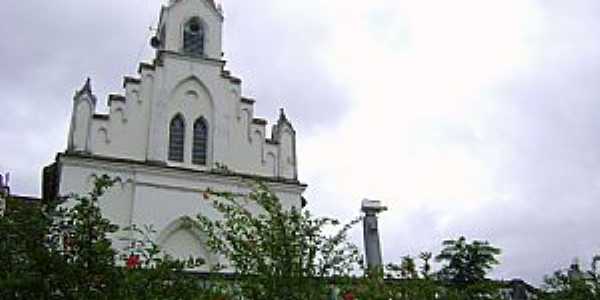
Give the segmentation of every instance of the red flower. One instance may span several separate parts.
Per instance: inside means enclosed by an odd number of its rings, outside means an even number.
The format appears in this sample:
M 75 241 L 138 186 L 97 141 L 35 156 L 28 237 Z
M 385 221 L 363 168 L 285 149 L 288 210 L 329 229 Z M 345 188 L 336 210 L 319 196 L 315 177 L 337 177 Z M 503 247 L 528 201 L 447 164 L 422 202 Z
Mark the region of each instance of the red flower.
M 354 295 L 350 292 L 348 292 L 344 294 L 343 297 L 344 300 L 355 300 L 355 299 Z
M 74 242 L 72 238 L 66 233 L 64 233 L 63 238 L 63 243 L 65 250 L 70 250 L 73 248 L 74 244 Z
M 133 269 L 138 267 L 141 265 L 140 256 L 138 255 L 130 255 L 127 261 L 126 265 L 128 269 Z

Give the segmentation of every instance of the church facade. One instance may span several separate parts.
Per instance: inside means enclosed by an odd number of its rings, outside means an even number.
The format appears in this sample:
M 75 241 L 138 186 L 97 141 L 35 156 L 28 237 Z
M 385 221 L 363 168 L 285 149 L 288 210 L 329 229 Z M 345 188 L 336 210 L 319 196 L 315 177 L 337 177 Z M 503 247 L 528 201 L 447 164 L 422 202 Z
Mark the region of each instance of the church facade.
M 225 69 L 222 48 L 222 28 L 224 19 L 221 9 L 211 0 L 171 0 L 161 11 L 157 35 L 151 40 L 157 55 L 152 63 L 141 63 L 136 77 L 123 77 L 123 95 L 110 95 L 107 100 L 108 114 L 97 114 L 98 100 L 94 94 L 90 80 L 74 95 L 67 150 L 57 155 L 55 163 L 44 170 L 44 197 L 66 196 L 72 193 L 88 193 L 95 177 L 106 174 L 120 180 L 100 202 L 104 215 L 122 228 L 132 225 L 152 225 L 157 232 L 156 241 L 168 254 L 181 258 L 204 256 L 209 264 L 218 263 L 204 247 L 202 233 L 183 225 L 184 218 L 200 213 L 217 218 L 209 202 L 203 199 L 202 192 L 207 189 L 232 192 L 242 197 L 251 191 L 253 180 L 265 182 L 287 207 L 301 207 L 305 203 L 302 194 L 307 187 L 298 180 L 295 130 L 283 111 L 267 138 L 267 121 L 253 117 L 255 100 L 244 97 L 242 93 L 242 82 Z M 115 239 L 114 246 L 120 248 L 126 244 Z

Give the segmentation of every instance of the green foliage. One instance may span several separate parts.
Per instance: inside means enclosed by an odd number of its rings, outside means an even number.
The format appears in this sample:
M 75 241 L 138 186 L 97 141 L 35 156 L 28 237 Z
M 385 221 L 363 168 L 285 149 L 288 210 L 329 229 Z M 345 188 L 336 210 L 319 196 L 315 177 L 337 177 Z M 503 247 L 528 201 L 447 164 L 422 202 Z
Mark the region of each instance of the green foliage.
M 421 252 L 419 255 L 419 259 L 421 260 L 422 264 L 421 269 L 420 267 L 421 272 L 421 276 L 425 279 L 430 279 L 431 274 L 431 270 L 432 270 L 430 262 L 433 256 L 434 255 L 430 252 Z
M 50 295 L 47 291 L 47 287 L 55 282 L 56 278 L 44 276 L 51 271 L 61 269 L 61 259 L 48 251 L 46 234 L 51 222 L 47 215 L 37 207 L 9 198 L 6 206 L 10 208 L 5 217 L 0 217 L 0 299 L 51 299 Z M 34 289 L 30 287 L 39 287 Z
M 484 279 L 485 275 L 492 265 L 497 263 L 495 256 L 499 254 L 500 250 L 493 247 L 486 242 L 476 241 L 468 244 L 465 238 L 461 238 L 455 241 L 447 241 L 443 243 L 444 248 L 436 258 L 445 263 L 441 270 L 433 273 L 430 261 L 434 255 L 429 252 L 423 252 L 419 255 L 420 267 L 412 256 L 403 256 L 399 265 L 391 264 L 387 265 L 385 270 L 380 270 L 371 272 L 346 288 L 352 292 L 359 299 L 406 300 L 448 300 L 503 299 L 501 294 L 502 284 Z M 460 278 L 466 278 L 469 280 L 456 280 Z M 386 276 L 381 276 L 382 272 Z
M 442 280 L 458 286 L 463 286 L 480 283 L 485 281 L 485 274 L 500 262 L 495 258 L 501 253 L 500 249 L 493 247 L 486 241 L 474 241 L 469 244 L 464 236 L 456 240 L 447 240 L 442 243 L 444 247 L 441 252 L 436 258 L 436 261 L 445 263 L 438 275 Z
M 452 285 L 446 285 L 443 289 L 442 287 L 441 299 L 450 300 L 502 300 L 504 299 L 501 293 L 501 289 L 503 286 L 499 283 L 492 281 L 481 281 L 477 282 L 460 286 Z
M 258 183 L 253 192 L 246 196 L 208 191 L 203 195 L 223 218 L 214 219 L 200 214 L 196 220 L 187 218 L 188 226 L 196 226 L 207 235 L 207 246 L 226 260 L 228 265 L 216 266 L 215 270 L 231 270 L 237 273 L 232 281 L 216 275 L 200 278 L 188 269 L 203 265 L 203 260 L 179 261 L 163 254 L 153 240 L 155 232 L 151 226 L 125 228 L 129 245 L 120 256 L 111 246 L 111 239 L 119 229 L 102 216 L 98 203 L 104 194 L 116 181 L 104 175 L 97 179 L 92 191 L 85 196 L 73 195 L 64 203 L 47 203 L 42 207 L 24 204 L 9 199 L 10 211 L 0 221 L 0 299 L 192 299 L 196 300 L 239 299 L 292 299 L 447 300 L 499 299 L 500 284 L 485 279 L 486 274 L 497 262 L 496 257 L 501 251 L 486 242 L 476 241 L 469 243 L 463 238 L 443 242 L 443 251 L 434 258 L 444 264 L 438 273 L 431 269 L 432 253 L 424 252 L 417 257 L 404 256 L 398 265 L 391 264 L 384 270 L 371 270 L 363 276 L 358 276 L 362 261 L 357 247 L 348 242 L 348 232 L 360 219 L 343 226 L 335 219 L 313 217 L 310 212 L 293 207 L 284 207 L 276 196 L 263 185 Z M 541 299 L 598 300 L 599 285 L 597 266 L 600 260 L 597 256 L 588 272 L 561 271 L 547 279 L 547 288 Z
M 68 208 L 58 207 L 57 212 L 53 217 L 53 222 L 50 228 L 50 240 L 52 244 L 51 250 L 62 258 L 62 264 L 65 270 L 60 281 L 54 287 L 54 293 L 66 298 L 79 299 L 102 299 L 104 295 L 114 293 L 114 289 L 118 285 L 119 271 L 115 266 L 116 251 L 112 249 L 112 245 L 108 235 L 118 231 L 118 227 L 102 216 L 98 203 L 99 198 L 117 181 L 106 176 L 96 178 L 92 191 L 87 196 L 72 195 L 70 199 L 74 201 L 74 206 Z
M 600 300 L 600 273 L 598 269 L 598 264 L 600 261 L 600 257 L 597 256 L 593 258 L 591 266 L 589 270 L 581 270 L 579 264 L 573 264 L 570 268 L 563 270 L 558 270 L 552 275 L 545 278 L 544 292 L 541 298 L 543 300 Z
M 345 291 L 349 291 L 358 299 L 387 300 L 434 300 L 440 292 L 440 285 L 432 280 L 415 278 L 410 279 L 402 278 L 412 273 L 415 268 L 411 266 L 408 257 L 403 257 L 404 264 L 408 263 L 406 270 L 400 270 L 402 265 L 398 266 L 394 265 L 388 265 L 385 278 L 381 276 L 382 270 L 371 270 L 366 273 L 364 277 L 360 278 L 355 282 L 346 288 Z
M 328 292 L 329 288 L 324 277 L 337 277 L 350 275 L 361 264 L 358 249 L 346 240 L 348 231 L 359 219 L 341 227 L 335 234 L 327 235 L 326 228 L 339 226 L 339 221 L 328 218 L 314 218 L 309 211 L 302 211 L 294 207 L 284 208 L 278 198 L 265 185 L 258 183 L 254 191 L 246 197 L 240 197 L 230 193 L 220 193 L 209 191 L 205 194 L 207 201 L 211 201 L 214 207 L 222 216 L 222 220 L 215 220 L 203 215 L 198 216 L 199 227 L 208 235 L 208 243 L 209 248 L 225 257 L 231 266 L 242 278 L 239 284 L 242 295 L 249 299 L 322 299 Z
M 102 218 L 96 203 L 107 187 L 114 182 L 106 177 L 98 179 L 92 191 L 87 197 L 74 196 L 75 205 L 69 208 L 61 206 L 57 203 L 48 203 L 44 208 L 37 204 L 27 204 L 10 199 L 9 205 L 11 209 L 5 217 L 0 218 L 0 250 L 2 254 L 0 259 L 3 266 L 0 277 L 0 298 L 7 299 L 101 299 L 113 287 L 118 274 L 114 264 L 114 252 L 106 234 L 114 232 L 118 229 Z
M 416 265 L 414 259 L 410 256 L 406 256 L 402 258 L 402 259 L 400 267 L 400 270 L 402 278 L 411 279 L 418 279 L 418 275 Z
M 403 256 L 400 265 L 392 264 L 388 264 L 386 270 L 387 268 L 387 278 L 408 279 L 418 279 L 419 275 L 418 274 L 417 267 L 414 259 L 410 256 Z
M 191 264 L 177 261 L 161 255 L 159 249 L 149 238 L 149 234 L 144 234 L 138 239 L 133 240 L 128 250 L 129 254 L 119 258 L 111 245 L 110 235 L 117 232 L 118 227 L 102 216 L 98 202 L 107 189 L 117 181 L 105 176 L 96 179 L 93 190 L 86 196 L 72 195 L 67 201 L 60 203 L 51 202 L 42 207 L 9 200 L 10 210 L 5 217 L 0 217 L 0 283 L 0 299 L 199 299 L 217 299 L 225 295 L 215 279 L 210 287 L 202 287 L 197 277 L 190 273 L 182 272 L 185 268 L 198 265 L 202 261 L 195 261 Z M 142 231 L 132 227 L 133 232 L 142 233 Z
M 199 278 L 193 273 L 185 272 L 186 269 L 198 267 L 205 263 L 200 259 L 191 259 L 187 261 L 178 261 L 162 253 L 152 238 L 156 233 L 152 226 L 139 227 L 135 225 L 125 229 L 133 238 L 124 239 L 131 243 L 120 258 L 125 264 L 126 269 L 123 273 L 121 287 L 118 294 L 118 299 L 212 299 L 225 294 L 208 289 L 201 288 Z
M 388 279 L 384 279 L 377 273 L 371 273 L 345 288 L 345 291 L 349 291 L 359 299 L 386 300 L 477 300 L 481 299 L 492 300 L 504 300 L 501 296 L 501 285 L 494 282 L 489 281 L 472 284 L 460 287 L 453 286 L 441 281 L 423 278 L 413 279 L 401 279 L 390 277 L 388 273 Z

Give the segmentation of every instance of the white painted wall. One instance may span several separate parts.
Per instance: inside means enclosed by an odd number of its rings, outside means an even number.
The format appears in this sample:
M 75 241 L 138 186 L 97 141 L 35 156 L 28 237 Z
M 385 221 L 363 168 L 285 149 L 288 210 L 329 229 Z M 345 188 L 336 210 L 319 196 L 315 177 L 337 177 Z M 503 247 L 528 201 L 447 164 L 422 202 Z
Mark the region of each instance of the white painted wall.
M 212 218 L 220 217 L 213 208 L 211 202 L 204 199 L 203 192 L 208 188 L 214 191 L 229 191 L 242 196 L 251 192 L 254 181 L 236 176 L 229 176 L 189 170 L 106 160 L 90 157 L 71 155 L 61 155 L 58 160 L 60 167 L 60 195 L 68 195 L 74 193 L 85 194 L 92 188 L 95 176 L 107 175 L 120 179 L 99 202 L 104 215 L 114 223 L 124 228 L 133 224 L 140 226 L 152 224 L 157 231 L 156 240 L 171 255 L 181 258 L 192 256 L 205 258 L 211 264 L 215 264 L 219 259 L 208 252 L 203 243 L 203 233 L 178 226 L 181 219 L 187 217 L 193 218 L 200 213 Z M 267 183 L 270 189 L 277 194 L 285 208 L 302 207 L 301 195 L 307 187 L 299 184 L 271 182 Z M 112 245 L 118 249 L 123 249 L 128 243 L 114 239 Z M 117 237 L 128 237 L 123 233 L 119 233 Z
M 241 82 L 224 71 L 225 62 L 221 60 L 222 16 L 210 0 L 177 0 L 162 9 L 159 29 L 164 27 L 164 47 L 158 49 L 155 64 L 140 64 L 139 78 L 125 78 L 124 97 L 113 96 L 109 102 L 109 116 L 95 116 L 95 99 L 88 84 L 75 97 L 67 154 L 59 155 L 60 195 L 89 193 L 95 176 L 108 175 L 121 180 L 101 200 L 100 205 L 106 217 L 122 228 L 132 225 L 153 225 L 158 231 L 157 240 L 168 253 L 176 257 L 202 256 L 212 264 L 219 262 L 219 258 L 210 255 L 203 245 L 203 233 L 180 226 L 182 218 L 193 217 L 201 213 L 213 218 L 220 217 L 201 195 L 207 188 L 247 195 L 251 190 L 250 176 L 259 176 L 270 183 L 270 187 L 280 198 L 285 207 L 302 207 L 302 194 L 306 187 L 297 181 L 295 132 L 283 114 L 273 129 L 272 138 L 267 139 L 265 122 L 255 121 L 253 103 L 242 99 Z M 207 33 L 204 57 L 190 57 L 181 53 L 184 24 L 192 17 L 199 17 L 204 22 Z M 181 114 L 186 122 L 184 163 L 168 161 L 169 124 L 176 114 Z M 200 116 L 206 120 L 209 129 L 207 166 L 192 165 L 193 124 Z M 213 172 L 217 164 L 226 166 L 230 173 L 225 175 Z M 113 239 L 114 248 L 125 248 L 126 242 Z
M 295 132 L 283 129 L 286 133 L 277 136 L 267 144 L 265 125 L 254 124 L 253 105 L 242 101 L 241 84 L 223 71 L 225 62 L 220 60 L 222 17 L 207 0 L 180 0 L 163 9 L 160 22 L 166 27 L 166 48 L 157 52 L 157 63 L 153 65 L 141 65 L 138 80 L 125 82 L 125 101 L 109 101 L 109 119 L 95 117 L 90 120 L 96 108 L 80 96 L 76 97 L 70 138 L 74 141 L 68 150 L 102 156 L 144 161 L 162 162 L 169 165 L 199 170 L 211 170 L 218 163 L 237 173 L 292 179 L 297 179 L 297 167 L 295 157 Z M 183 25 L 191 16 L 200 16 L 209 28 L 206 58 L 190 57 L 180 53 Z M 185 162 L 181 163 L 168 161 L 168 130 L 171 119 L 178 113 L 183 115 L 186 121 L 185 152 Z M 203 116 L 209 124 L 208 162 L 206 166 L 193 165 L 191 160 L 194 120 Z
M 161 16 L 158 28 L 167 30 L 164 35 L 166 39 L 163 50 L 175 52 L 181 52 L 183 45 L 183 27 L 191 18 L 198 17 L 202 22 L 206 31 L 205 48 L 207 56 L 214 59 L 221 59 L 222 55 L 222 33 L 223 17 L 212 4 L 210 0 L 181 0 L 164 7 Z
M 91 133 L 92 135 L 92 118 L 95 108 L 95 97 L 88 92 L 83 91 L 83 92 L 78 93 L 77 97 L 74 99 L 72 116 L 69 137 L 69 148 L 73 150 L 73 151 L 84 152 L 90 151 L 92 140 Z

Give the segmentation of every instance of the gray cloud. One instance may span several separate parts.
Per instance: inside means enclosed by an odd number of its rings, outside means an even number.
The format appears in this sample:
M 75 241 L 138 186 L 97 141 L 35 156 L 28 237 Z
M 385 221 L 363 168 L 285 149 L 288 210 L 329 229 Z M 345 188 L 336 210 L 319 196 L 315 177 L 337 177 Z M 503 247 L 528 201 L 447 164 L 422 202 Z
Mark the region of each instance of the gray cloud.
M 343 115 L 346 110 L 346 96 L 341 86 L 329 78 L 328 70 L 324 69 L 316 59 L 318 45 L 326 36 L 327 28 L 312 16 L 306 15 L 283 15 L 273 11 L 269 1 L 241 1 L 237 2 L 226 2 L 225 40 L 226 56 L 230 63 L 229 67 L 244 79 L 244 90 L 259 101 L 256 108 L 258 113 L 272 118 L 276 116 L 273 107 L 286 107 L 294 123 L 309 131 L 300 135 L 305 137 L 318 128 L 336 123 Z
M 576 1 L 568 3 L 555 1 L 547 3 L 548 18 L 552 20 L 547 31 L 538 48 L 537 68 L 533 72 L 508 83 L 500 93 L 505 100 L 505 113 L 498 115 L 495 121 L 498 125 L 495 135 L 501 144 L 508 145 L 512 151 L 505 156 L 499 172 L 499 185 L 504 187 L 514 195 L 513 201 L 500 208 L 492 208 L 487 219 L 477 218 L 494 224 L 494 233 L 507 249 L 506 260 L 512 263 L 502 268 L 502 273 L 525 276 L 532 280 L 540 280 L 540 274 L 548 274 L 558 267 L 565 267 L 576 257 L 588 262 L 593 254 L 600 252 L 600 241 L 592 234 L 600 225 L 597 210 L 600 197 L 600 113 L 600 40 L 600 22 L 597 15 L 600 4 L 593 1 Z
M 144 39 L 145 21 L 133 20 L 133 5 L 121 5 L 122 1 L 85 2 L 64 0 L 60 1 L 24 1 L 8 6 L 0 12 L 1 25 L 0 32 L 5 37 L 0 43 L 0 63 L 3 67 L 0 73 L 0 88 L 3 92 L 1 103 L 3 114 L 0 124 L 0 142 L 3 146 L 3 154 L 0 158 L 0 170 L 12 172 L 12 187 L 15 192 L 34 195 L 39 193 L 41 168 L 53 160 L 55 153 L 65 148 L 73 92 L 81 85 L 86 76 L 93 76 L 95 89 L 101 100 L 108 92 L 119 91 L 121 78 L 130 70 L 134 70 L 135 55 Z M 137 16 L 145 15 L 137 11 Z
M 441 227 L 441 222 L 426 211 L 416 212 L 399 223 L 399 228 L 389 228 L 384 232 L 388 259 L 397 261 L 405 253 L 417 254 L 421 250 L 438 250 L 441 239 L 463 235 L 473 238 L 489 240 L 504 250 L 502 264 L 493 274 L 498 277 L 507 278 L 520 277 L 537 284 L 541 283 L 544 275 L 567 266 L 577 257 L 586 265 L 593 255 L 600 253 L 600 242 L 595 233 L 600 226 L 598 215 L 600 192 L 600 74 L 600 21 L 598 17 L 600 5 L 597 1 L 544 1 L 546 25 L 541 36 L 531 37 L 534 52 L 530 70 L 524 73 L 515 73 L 511 79 L 497 84 L 493 96 L 497 101 L 498 110 L 485 117 L 486 133 L 480 138 L 467 134 L 457 138 L 459 144 L 468 144 L 495 174 L 495 189 L 504 196 L 486 204 L 480 209 Z M 394 243 L 398 243 L 400 249 L 394 249 Z M 394 222 L 388 217 L 382 221 Z
M 73 92 L 81 85 L 87 76 L 92 77 L 94 89 L 101 103 L 100 110 L 105 109 L 105 98 L 109 93 L 120 92 L 123 75 L 135 75 L 139 60 L 150 60 L 153 52 L 148 48 L 149 26 L 156 26 L 161 1 L 131 0 L 84 1 L 68 0 L 46 1 L 37 0 L 14 3 L 0 11 L 0 33 L 5 37 L 0 42 L 0 64 L 4 67 L 0 70 L 1 108 L 5 112 L 0 120 L 0 142 L 3 146 L 0 162 L 0 171 L 12 171 L 13 191 L 25 194 L 38 194 L 40 190 L 39 175 L 43 166 L 51 162 L 55 153 L 65 148 Z M 225 27 L 226 58 L 232 62 L 227 67 L 244 80 L 248 96 L 257 97 L 257 115 L 275 118 L 279 107 L 284 106 L 300 132 L 308 133 L 318 127 L 337 122 L 344 109 L 342 91 L 329 81 L 311 55 L 313 44 L 307 43 L 307 37 L 298 39 L 299 27 L 293 33 L 279 23 L 265 2 L 252 3 L 244 2 L 230 4 Z

